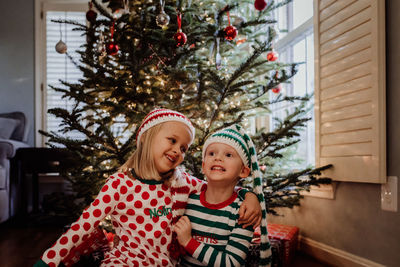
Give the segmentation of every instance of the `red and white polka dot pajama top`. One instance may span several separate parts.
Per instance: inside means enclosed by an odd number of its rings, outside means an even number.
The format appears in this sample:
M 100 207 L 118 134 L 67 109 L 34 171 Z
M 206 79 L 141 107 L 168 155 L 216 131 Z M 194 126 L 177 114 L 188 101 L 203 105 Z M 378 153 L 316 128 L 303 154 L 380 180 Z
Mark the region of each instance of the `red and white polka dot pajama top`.
M 169 253 L 172 236 L 172 222 L 184 213 L 185 204 L 190 193 L 199 192 L 205 183 L 179 170 L 176 170 L 170 187 L 158 181 L 137 179 L 131 178 L 125 173 L 117 173 L 109 177 L 97 197 L 83 213 L 77 221 L 71 225 L 70 229 L 59 238 L 52 247 L 45 252 L 41 259 L 50 266 L 55 267 L 66 257 L 71 250 L 79 245 L 87 238 L 89 233 L 95 229 L 104 217 L 110 215 L 115 232 L 120 240 L 119 244 L 106 253 L 101 266 L 174 266 L 175 262 L 171 258 Z

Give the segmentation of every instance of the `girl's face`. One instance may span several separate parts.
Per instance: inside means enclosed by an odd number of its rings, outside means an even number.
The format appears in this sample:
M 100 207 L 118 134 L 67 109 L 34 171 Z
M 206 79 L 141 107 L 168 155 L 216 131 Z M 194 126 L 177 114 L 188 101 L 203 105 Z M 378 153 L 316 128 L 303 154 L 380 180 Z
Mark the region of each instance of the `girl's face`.
M 153 140 L 154 142 L 152 145 L 152 153 L 155 166 L 160 175 L 165 173 L 176 167 L 183 162 L 185 154 L 188 148 L 191 141 L 191 133 L 189 128 L 185 124 L 178 122 L 171 121 L 173 122 L 167 122 L 163 124 L 159 132 L 155 136 Z

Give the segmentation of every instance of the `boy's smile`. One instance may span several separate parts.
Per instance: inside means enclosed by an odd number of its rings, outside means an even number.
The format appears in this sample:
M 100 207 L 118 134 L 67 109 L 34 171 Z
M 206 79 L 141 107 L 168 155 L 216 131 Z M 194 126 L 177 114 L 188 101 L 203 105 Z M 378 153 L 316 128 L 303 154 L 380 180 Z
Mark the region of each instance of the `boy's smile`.
M 211 168 L 212 171 L 226 171 L 224 170 L 226 169 L 221 166 L 217 165 L 213 165 Z

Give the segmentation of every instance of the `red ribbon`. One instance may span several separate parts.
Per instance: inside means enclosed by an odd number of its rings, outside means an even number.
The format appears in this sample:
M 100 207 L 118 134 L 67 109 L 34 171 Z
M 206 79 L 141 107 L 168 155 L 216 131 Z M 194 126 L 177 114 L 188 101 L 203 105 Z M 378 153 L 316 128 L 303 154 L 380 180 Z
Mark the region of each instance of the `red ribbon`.
M 182 13 L 178 12 L 177 17 L 178 29 L 181 29 L 181 21 L 182 17 L 181 19 L 181 14 Z
M 114 29 L 115 25 L 115 21 L 114 19 L 111 29 L 111 39 L 113 39 Z

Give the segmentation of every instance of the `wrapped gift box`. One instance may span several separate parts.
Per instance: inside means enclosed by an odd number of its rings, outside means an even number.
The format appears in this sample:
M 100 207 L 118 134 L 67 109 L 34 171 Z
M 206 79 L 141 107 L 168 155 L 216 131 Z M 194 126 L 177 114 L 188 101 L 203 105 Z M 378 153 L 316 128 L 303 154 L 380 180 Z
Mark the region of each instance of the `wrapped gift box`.
M 278 224 L 274 224 L 270 223 L 268 226 L 268 236 L 270 240 L 272 253 L 272 267 L 285 267 L 289 266 L 294 256 L 297 247 L 299 228 L 294 226 L 290 226 Z M 246 267 L 257 266 L 259 255 L 260 231 L 259 227 L 255 231 L 253 240 L 252 241 L 246 261 Z
M 299 228 L 295 226 L 290 226 L 286 225 L 276 224 L 269 223 L 267 227 L 268 229 L 268 236 L 271 242 L 275 240 L 276 241 L 280 242 L 283 248 L 283 259 L 282 266 L 289 266 L 295 254 L 297 247 L 298 242 Z

